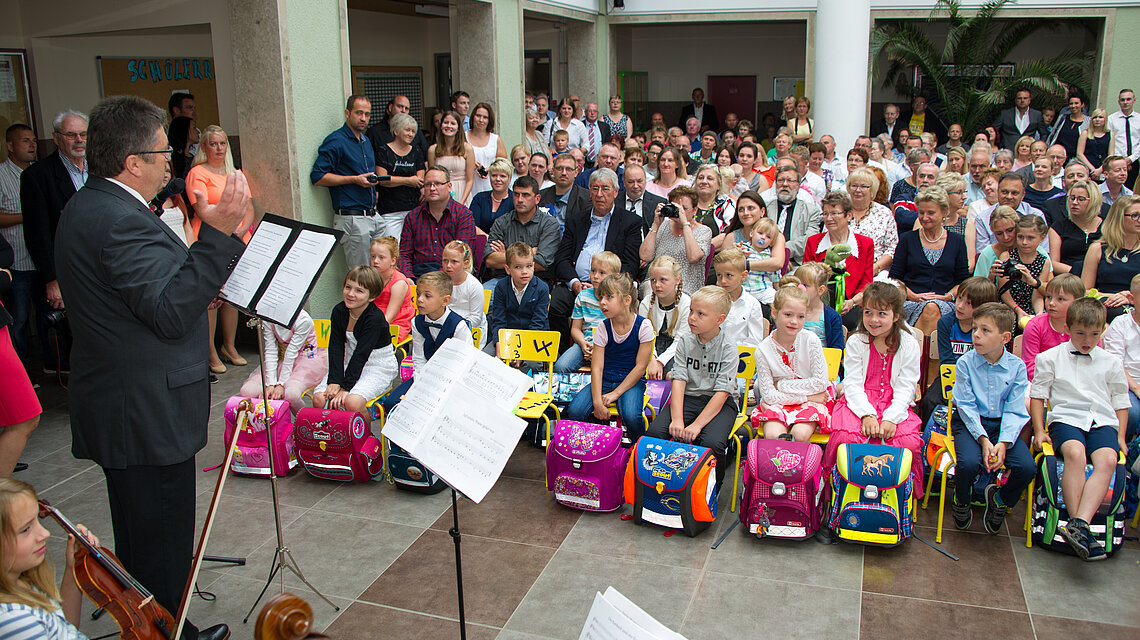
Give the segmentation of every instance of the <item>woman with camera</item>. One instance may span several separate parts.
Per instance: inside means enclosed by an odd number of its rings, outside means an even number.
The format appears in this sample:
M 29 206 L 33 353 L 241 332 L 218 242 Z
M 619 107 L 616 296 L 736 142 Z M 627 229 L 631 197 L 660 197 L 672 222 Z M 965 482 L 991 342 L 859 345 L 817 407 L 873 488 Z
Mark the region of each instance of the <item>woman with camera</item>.
M 0 303 L 0 427 L 0 477 L 10 477 L 16 466 L 30 434 L 37 427 L 42 410 L 27 373 L 12 344 L 8 328 L 13 319 Z M 11 284 L 11 274 L 9 270 L 14 260 L 13 250 L 4 237 L 0 235 L 0 293 L 5 293 Z
M 668 195 L 669 202 L 657 205 L 654 214 L 654 220 L 639 250 L 640 259 L 646 265 L 661 255 L 670 255 L 682 265 L 682 291 L 690 295 L 706 283 L 705 265 L 712 238 L 712 232 L 708 227 L 694 221 L 698 196 L 696 191 L 687 185 L 675 187 Z

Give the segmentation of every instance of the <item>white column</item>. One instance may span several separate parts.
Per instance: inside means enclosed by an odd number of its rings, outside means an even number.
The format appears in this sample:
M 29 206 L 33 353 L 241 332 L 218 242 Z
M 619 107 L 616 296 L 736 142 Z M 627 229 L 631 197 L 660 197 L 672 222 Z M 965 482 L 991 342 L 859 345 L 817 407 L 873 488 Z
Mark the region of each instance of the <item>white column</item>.
M 867 123 L 869 72 L 870 0 L 818 0 L 815 30 L 815 54 L 814 95 L 812 99 L 816 137 L 827 133 L 835 137 L 837 149 L 842 153 L 852 147 L 857 136 L 866 133 Z

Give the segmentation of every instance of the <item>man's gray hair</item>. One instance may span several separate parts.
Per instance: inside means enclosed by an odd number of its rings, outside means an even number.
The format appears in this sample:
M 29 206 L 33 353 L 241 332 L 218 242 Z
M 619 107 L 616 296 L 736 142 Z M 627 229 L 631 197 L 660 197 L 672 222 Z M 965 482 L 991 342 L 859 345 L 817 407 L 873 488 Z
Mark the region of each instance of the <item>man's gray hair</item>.
M 1077 165 L 1083 166 L 1088 171 L 1091 173 L 1091 170 L 1089 166 L 1085 161 L 1078 157 L 1070 160 L 1064 165 L 1064 169 L 1066 170 L 1070 167 Z
M 909 150 L 906 155 L 906 160 L 908 165 L 917 165 L 927 162 L 932 158 L 929 150 L 923 147 L 918 147 Z
M 93 109 L 89 123 L 89 134 L 86 154 L 90 176 L 106 178 L 117 176 L 123 171 L 127 157 L 146 151 L 152 151 L 159 138 L 159 132 L 165 130 L 167 119 L 166 111 L 142 98 L 134 96 L 113 96 L 99 102 Z M 165 162 L 161 154 L 147 154 L 139 156 L 148 162 Z
M 609 182 L 612 187 L 615 191 L 620 188 L 617 174 L 612 170 L 605 168 L 599 168 L 591 173 L 589 180 L 589 186 L 592 188 L 596 182 L 601 181 Z
M 63 125 L 64 120 L 69 117 L 76 117 L 81 119 L 87 124 L 89 120 L 87 115 L 74 109 L 67 109 L 56 114 L 52 121 L 53 131 L 60 132 Z

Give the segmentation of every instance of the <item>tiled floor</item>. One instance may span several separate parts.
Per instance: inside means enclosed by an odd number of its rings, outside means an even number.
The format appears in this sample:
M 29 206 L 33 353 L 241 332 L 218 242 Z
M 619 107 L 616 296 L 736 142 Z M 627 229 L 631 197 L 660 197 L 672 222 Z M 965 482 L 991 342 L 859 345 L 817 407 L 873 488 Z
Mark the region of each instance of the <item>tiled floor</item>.
M 737 530 L 715 551 L 709 546 L 732 520 L 723 491 L 720 521 L 695 539 L 621 520 L 618 514 L 583 514 L 555 505 L 544 488 L 542 452 L 521 444 L 503 477 L 480 505 L 461 501 L 460 518 L 468 632 L 471 639 L 577 638 L 595 592 L 614 586 L 662 622 L 691 639 L 763 636 L 775 638 L 929 638 L 948 628 L 957 637 L 1140 639 L 1140 609 L 1135 604 L 1140 575 L 1140 545 L 1132 541 L 1115 557 L 1097 565 L 1023 545 L 1019 508 L 1009 519 L 1009 535 L 992 537 L 982 533 L 979 517 L 972 532 L 956 532 L 948 518 L 942 546 L 962 558 L 956 563 L 915 540 L 893 549 L 756 540 Z M 297 471 L 278 483 L 284 539 L 307 578 L 341 609 L 336 612 L 289 574 L 284 587 L 312 603 L 318 628 L 339 639 L 458 638 L 453 544 L 446 530 L 451 526 L 450 494 L 426 496 L 401 492 L 386 483 L 347 484 L 319 481 Z M 236 639 L 253 638 L 252 627 L 241 622 L 264 583 L 276 547 L 270 487 L 267 480 L 230 476 L 207 553 L 248 558 L 246 566 L 211 565 L 203 571 L 198 586 L 218 596 L 212 603 L 195 598 L 191 616 L 200 624 L 229 623 Z M 72 519 L 87 524 L 108 542 L 112 539 L 103 476 L 92 464 L 72 459 L 65 393 L 47 382 L 40 391 L 46 412 L 24 455 L 31 468 L 16 477 L 32 483 Z M 213 389 L 214 407 L 210 443 L 197 459 L 199 467 L 215 465 L 221 455 L 221 409 L 249 369 L 232 368 Z M 204 518 L 217 472 L 200 474 L 199 513 Z M 93 637 L 115 630 L 107 618 L 81 625 Z M 934 507 L 923 513 L 918 531 L 933 541 Z M 58 567 L 62 565 L 62 540 L 56 535 L 49 546 Z

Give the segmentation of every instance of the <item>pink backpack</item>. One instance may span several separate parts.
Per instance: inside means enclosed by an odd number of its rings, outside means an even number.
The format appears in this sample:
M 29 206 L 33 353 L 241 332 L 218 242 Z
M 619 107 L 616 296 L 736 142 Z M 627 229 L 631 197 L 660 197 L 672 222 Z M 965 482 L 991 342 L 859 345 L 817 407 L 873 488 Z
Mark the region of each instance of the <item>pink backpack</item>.
M 617 510 L 623 503 L 622 486 L 629 450 L 621 447 L 622 431 L 620 427 L 564 420 L 555 423 L 547 453 L 547 487 L 552 491 L 557 502 L 571 508 L 588 511 L 607 512 Z
M 773 537 L 793 539 L 805 539 L 813 536 L 821 524 L 823 515 L 821 449 L 815 445 L 787 440 L 753 439 L 747 444 L 747 459 L 743 476 L 744 491 L 739 513 L 740 522 L 748 527 L 748 531 L 760 537 Z
M 369 430 L 362 415 L 353 411 L 310 408 L 304 408 L 298 412 L 294 429 L 296 454 L 306 471 L 314 477 L 331 480 L 365 482 L 383 472 L 383 464 L 380 441 Z
M 298 463 L 294 454 L 293 429 L 289 404 L 284 400 L 272 400 L 268 401 L 269 417 L 269 440 L 266 436 L 265 401 L 235 395 L 228 400 L 224 411 L 225 423 L 225 442 L 229 442 L 238 422 L 239 412 L 246 411 L 246 423 L 237 436 L 236 449 L 230 465 L 232 473 L 268 476 L 271 472 L 270 462 L 272 458 L 272 469 L 279 477 L 287 475 Z

